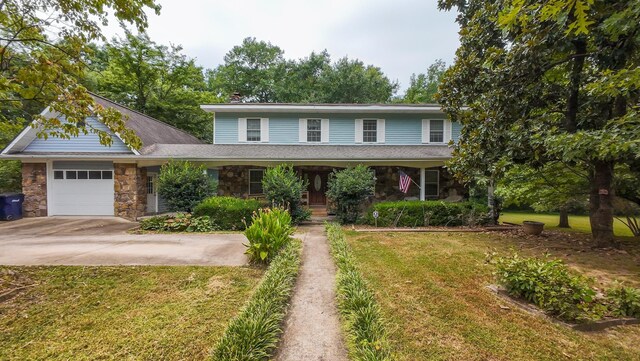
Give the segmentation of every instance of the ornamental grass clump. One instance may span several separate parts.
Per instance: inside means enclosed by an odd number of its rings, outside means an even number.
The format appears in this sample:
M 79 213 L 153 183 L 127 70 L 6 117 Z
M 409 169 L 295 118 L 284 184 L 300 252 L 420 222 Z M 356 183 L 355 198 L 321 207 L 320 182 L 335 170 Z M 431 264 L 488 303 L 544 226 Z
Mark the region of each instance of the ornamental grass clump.
M 344 233 L 339 224 L 327 224 L 326 229 L 332 252 L 338 270 L 336 280 L 337 288 L 338 308 L 342 317 L 347 336 L 347 343 L 351 357 L 355 360 L 392 360 L 385 322 L 381 314 L 381 310 L 375 299 L 374 294 L 369 288 L 356 266 L 350 249 L 346 241 Z
M 253 215 L 251 225 L 243 232 L 249 241 L 246 245 L 247 249 L 245 253 L 249 256 L 250 261 L 256 263 L 268 263 L 277 255 L 281 248 L 289 242 L 290 238 L 294 231 L 291 215 L 286 209 L 280 208 L 274 208 L 270 209 L 261 209 Z
M 223 336 L 213 349 L 211 355 L 211 360 L 222 361 L 260 361 L 270 359 L 279 341 L 282 330 L 282 324 L 294 288 L 300 265 L 302 244 L 299 240 L 290 240 L 273 259 L 267 270 L 261 283 L 238 316 L 232 319 Z

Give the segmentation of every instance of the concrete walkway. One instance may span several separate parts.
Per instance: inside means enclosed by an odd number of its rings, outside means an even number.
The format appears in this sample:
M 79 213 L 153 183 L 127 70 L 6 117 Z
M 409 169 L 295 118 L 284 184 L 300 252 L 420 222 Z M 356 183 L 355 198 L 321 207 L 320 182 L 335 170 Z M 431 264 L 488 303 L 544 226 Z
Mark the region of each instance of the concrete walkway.
M 290 310 L 285 325 L 284 335 L 275 359 L 279 361 L 305 361 L 310 360 L 347 361 L 347 352 L 343 340 L 335 298 L 335 282 L 336 270 L 329 249 L 328 241 L 324 233 L 324 227 L 320 225 L 313 226 L 301 227 L 300 231 L 305 232 L 303 240 L 303 258 L 300 273 L 293 296 Z

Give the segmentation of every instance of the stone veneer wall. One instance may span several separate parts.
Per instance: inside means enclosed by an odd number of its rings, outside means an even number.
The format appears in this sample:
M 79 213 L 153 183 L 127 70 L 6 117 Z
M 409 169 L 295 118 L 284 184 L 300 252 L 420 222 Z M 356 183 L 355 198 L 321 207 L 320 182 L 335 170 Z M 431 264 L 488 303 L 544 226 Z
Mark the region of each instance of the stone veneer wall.
M 138 168 L 136 164 L 116 163 L 114 166 L 114 212 L 116 216 L 131 220 L 135 220 L 139 217 L 144 215 L 146 208 L 146 192 L 147 172 L 145 168 Z
M 42 217 L 47 216 L 47 174 L 46 163 L 22 163 L 22 191 L 25 195 L 25 199 L 23 205 L 23 217 Z
M 418 168 L 387 166 L 374 166 L 377 180 L 375 190 L 375 201 L 413 199 L 419 199 L 420 192 L 418 186 L 412 183 L 407 194 L 400 192 L 399 187 L 399 170 L 401 169 L 417 183 L 419 184 L 420 180 L 420 172 Z M 218 195 L 245 198 L 248 196 L 248 173 L 249 169 L 259 169 L 262 167 L 252 166 L 223 166 L 219 172 L 219 176 Z M 440 170 L 439 177 L 439 199 L 459 200 L 468 196 L 467 191 L 462 185 L 455 181 L 446 169 L 437 167 L 427 169 L 432 170 Z M 300 174 L 307 170 L 331 170 L 335 168 L 331 167 L 309 166 L 299 166 L 294 168 Z
M 218 177 L 218 195 L 223 196 L 231 196 L 241 198 L 247 198 L 249 194 L 249 184 L 248 182 L 250 169 L 261 169 L 264 167 L 250 166 L 224 166 L 219 170 Z

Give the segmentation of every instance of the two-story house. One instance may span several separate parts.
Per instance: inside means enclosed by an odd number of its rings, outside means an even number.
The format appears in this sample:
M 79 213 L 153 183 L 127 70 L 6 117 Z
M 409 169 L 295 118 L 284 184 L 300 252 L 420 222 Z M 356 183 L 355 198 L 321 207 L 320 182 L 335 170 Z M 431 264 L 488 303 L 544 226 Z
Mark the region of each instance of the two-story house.
M 438 105 L 280 104 L 235 103 L 203 105 L 202 109 L 213 114 L 214 128 L 211 143 L 205 143 L 173 127 L 96 95 L 96 101 L 106 107 L 114 107 L 127 118 L 127 125 L 142 139 L 143 147 L 138 150 L 131 149 L 114 134 L 115 141 L 111 147 L 101 146 L 96 135 L 88 134 L 69 139 L 51 138 L 45 140 L 36 136 L 38 130 L 28 127 L 2 151 L 2 159 L 17 159 L 22 161 L 23 176 L 24 208 L 26 216 L 77 215 L 112 215 L 133 219 L 145 214 L 163 212 L 163 203 L 156 191 L 156 184 L 161 165 L 170 160 L 186 160 L 206 165 L 209 175 L 218 180 L 218 194 L 247 198 L 261 195 L 262 189 L 261 181 L 266 167 L 284 163 L 292 164 L 302 177 L 308 179 L 309 185 L 306 202 L 312 206 L 326 206 L 327 180 L 331 171 L 357 164 L 367 165 L 375 171 L 376 181 L 375 196 L 376 200 L 423 199 L 459 199 L 466 192 L 443 168 L 444 162 L 451 157 L 450 140 L 456 141 L 459 135 L 459 124 L 448 121 Z M 399 190 L 399 172 L 407 173 L 413 181 L 407 194 Z M 98 127 L 102 126 L 96 118 L 88 118 L 85 123 Z

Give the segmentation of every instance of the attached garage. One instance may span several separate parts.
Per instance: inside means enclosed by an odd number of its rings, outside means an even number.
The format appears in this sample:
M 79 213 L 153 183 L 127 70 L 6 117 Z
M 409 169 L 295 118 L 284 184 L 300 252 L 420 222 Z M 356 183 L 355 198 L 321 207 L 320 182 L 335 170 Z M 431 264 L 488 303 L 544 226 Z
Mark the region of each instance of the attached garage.
M 78 215 L 101 216 L 114 216 L 114 168 L 112 162 L 78 162 L 54 161 L 48 175 L 49 183 L 49 207 L 48 211 L 49 215 Z

